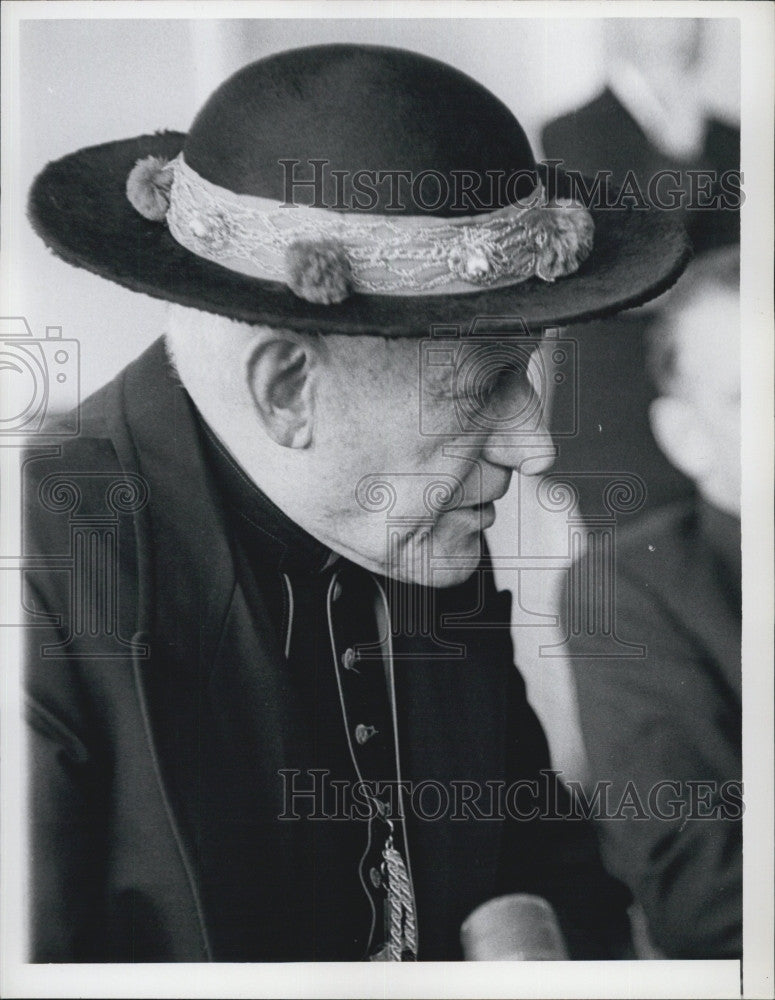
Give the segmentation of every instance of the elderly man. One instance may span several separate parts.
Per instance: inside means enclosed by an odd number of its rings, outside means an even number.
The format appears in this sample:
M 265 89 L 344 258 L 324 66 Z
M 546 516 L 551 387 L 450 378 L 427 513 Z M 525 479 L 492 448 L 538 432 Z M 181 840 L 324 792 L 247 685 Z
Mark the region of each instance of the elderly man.
M 186 135 L 162 133 L 84 150 L 48 166 L 33 185 L 29 214 L 39 234 L 64 260 L 171 303 L 167 335 L 82 406 L 80 435 L 57 454 L 31 453 L 26 486 L 28 552 L 72 571 L 30 570 L 28 607 L 44 620 L 30 635 L 32 954 L 39 961 L 450 959 L 460 957 L 460 924 L 478 904 L 507 892 L 531 893 L 554 903 L 572 957 L 621 955 L 625 936 L 622 889 L 603 874 L 586 824 L 568 817 L 567 796 L 551 774 L 546 743 L 511 657 L 509 594 L 495 591 L 483 535 L 515 469 L 538 471 L 546 441 L 529 375 L 531 339 L 543 326 L 605 314 L 645 301 L 676 280 L 688 256 L 683 230 L 657 213 L 601 213 L 564 201 L 562 175 L 541 179 L 522 129 L 507 109 L 471 79 L 433 60 L 399 50 L 337 45 L 285 52 L 246 67 L 215 91 Z

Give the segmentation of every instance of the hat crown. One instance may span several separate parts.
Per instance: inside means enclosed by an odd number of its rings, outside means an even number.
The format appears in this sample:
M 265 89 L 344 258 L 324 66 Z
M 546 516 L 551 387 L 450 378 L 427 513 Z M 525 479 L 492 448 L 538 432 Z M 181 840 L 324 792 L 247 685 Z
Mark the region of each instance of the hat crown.
M 534 186 L 535 159 L 524 131 L 509 109 L 484 87 L 453 67 L 416 53 L 384 47 L 338 44 L 284 51 L 240 69 L 214 92 L 194 120 L 183 151 L 189 165 L 206 180 L 237 193 L 346 211 L 449 216 L 473 214 L 471 197 L 461 197 L 461 188 L 475 184 L 482 211 L 491 211 L 530 193 Z M 317 178 L 317 186 L 297 182 Z M 509 187 L 504 181 L 518 177 Z

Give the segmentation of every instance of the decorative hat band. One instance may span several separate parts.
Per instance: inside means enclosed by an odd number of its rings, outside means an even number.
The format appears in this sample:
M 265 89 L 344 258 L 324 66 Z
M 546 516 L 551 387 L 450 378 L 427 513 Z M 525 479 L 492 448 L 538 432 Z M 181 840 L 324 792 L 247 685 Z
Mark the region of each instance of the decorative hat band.
M 241 274 L 285 283 L 296 295 L 311 302 L 329 304 L 341 302 L 352 293 L 414 296 L 464 293 L 516 284 L 535 276 L 547 282 L 574 273 L 592 251 L 594 224 L 587 209 L 563 199 L 548 202 L 540 185 L 526 200 L 483 215 L 451 218 L 345 213 L 305 206 L 280 206 L 270 199 L 236 194 L 204 180 L 179 156 L 171 162 L 151 156 L 137 162 L 127 181 L 127 196 L 135 209 L 151 221 L 166 221 L 173 239 L 193 253 Z

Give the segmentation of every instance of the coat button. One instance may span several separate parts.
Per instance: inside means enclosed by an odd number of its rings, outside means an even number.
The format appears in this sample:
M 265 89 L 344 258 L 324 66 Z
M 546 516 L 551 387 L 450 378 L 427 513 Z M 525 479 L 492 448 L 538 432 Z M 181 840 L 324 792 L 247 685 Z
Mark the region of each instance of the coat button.
M 369 726 L 362 724 L 358 724 L 355 729 L 355 738 L 359 745 L 363 745 L 379 731 L 373 726 Z
M 342 586 L 340 582 L 336 580 L 333 587 L 332 594 L 332 600 L 334 601 L 338 600 L 341 596 L 342 592 Z
M 348 648 L 342 655 L 341 660 L 342 666 L 347 670 L 355 670 L 355 664 L 359 658 L 357 652 L 352 648 Z
M 379 888 L 382 884 L 382 876 L 379 870 L 375 867 L 371 867 L 369 873 L 369 877 L 372 884 L 375 888 Z
M 378 816 L 382 819 L 388 822 L 388 804 L 377 798 L 372 798 L 372 802 Z

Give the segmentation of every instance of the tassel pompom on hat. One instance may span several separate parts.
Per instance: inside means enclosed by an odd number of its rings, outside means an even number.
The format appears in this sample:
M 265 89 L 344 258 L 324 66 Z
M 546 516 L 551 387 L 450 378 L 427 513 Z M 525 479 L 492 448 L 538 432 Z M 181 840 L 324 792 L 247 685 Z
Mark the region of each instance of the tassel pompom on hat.
M 83 149 L 46 166 L 30 189 L 29 216 L 36 231 L 59 257 L 134 290 L 245 322 L 335 333 L 423 336 L 432 324 L 469 324 L 477 316 L 513 316 L 529 327 L 581 322 L 639 305 L 661 293 L 677 279 L 691 255 L 685 231 L 675 217 L 655 209 L 587 208 L 570 200 L 568 177 L 537 165 L 522 127 L 508 108 L 474 80 L 442 62 L 401 49 L 339 44 L 283 51 L 242 68 L 217 89 L 198 114 L 188 134 L 164 132 Z

